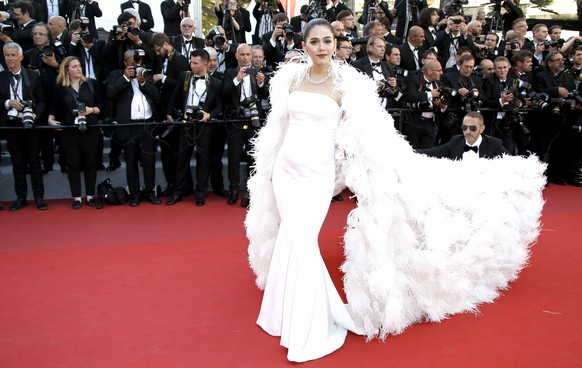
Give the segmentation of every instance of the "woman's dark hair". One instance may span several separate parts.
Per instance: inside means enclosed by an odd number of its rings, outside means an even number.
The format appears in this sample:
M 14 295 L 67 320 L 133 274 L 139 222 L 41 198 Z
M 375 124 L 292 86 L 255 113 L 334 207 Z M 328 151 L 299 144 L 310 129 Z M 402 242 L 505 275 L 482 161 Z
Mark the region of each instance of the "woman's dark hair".
M 418 23 L 417 25 L 423 28 L 428 28 L 431 24 L 431 16 L 435 13 L 439 14 L 438 13 L 438 9 L 430 7 L 422 9 L 419 15 Z
M 304 29 L 303 36 L 304 40 L 307 40 L 308 36 L 312 29 L 318 26 L 322 26 L 328 28 L 333 36 L 334 32 L 333 28 L 330 23 L 326 20 L 322 18 L 317 18 L 308 22 Z

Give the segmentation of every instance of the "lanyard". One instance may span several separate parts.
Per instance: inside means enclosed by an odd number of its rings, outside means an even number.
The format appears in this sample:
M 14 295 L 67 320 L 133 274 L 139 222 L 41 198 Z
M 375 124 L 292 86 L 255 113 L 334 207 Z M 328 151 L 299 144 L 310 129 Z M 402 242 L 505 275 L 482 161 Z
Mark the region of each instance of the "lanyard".
M 12 77 L 15 82 L 16 83 L 10 83 L 10 86 L 13 93 L 15 99 L 20 100 L 21 100 L 18 94 L 19 89 L 21 80 L 22 80 L 22 76 L 16 80 L 18 78 L 15 78 L 14 76 Z
M 191 84 L 192 89 L 193 93 L 191 95 L 191 104 L 194 105 L 194 94 L 198 98 L 198 102 L 197 106 L 199 107 L 206 102 L 205 101 L 205 100 L 207 92 L 207 85 L 205 81 L 205 88 L 202 94 L 200 96 L 196 91 L 196 82 L 198 81 L 193 81 Z M 191 77 L 194 78 L 195 76 Z

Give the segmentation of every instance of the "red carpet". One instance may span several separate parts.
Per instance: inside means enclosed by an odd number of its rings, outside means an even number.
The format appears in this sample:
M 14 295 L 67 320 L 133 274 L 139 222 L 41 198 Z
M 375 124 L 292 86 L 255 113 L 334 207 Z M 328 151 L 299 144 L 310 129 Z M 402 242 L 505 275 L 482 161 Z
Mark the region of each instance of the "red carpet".
M 0 368 L 41 367 L 280 367 L 297 365 L 286 361 L 286 350 L 278 345 L 278 339 L 267 335 L 255 323 L 261 298 L 246 260 L 246 241 L 242 226 L 245 210 L 238 206 L 227 206 L 224 200 L 211 195 L 204 207 L 196 207 L 190 198 L 172 207 L 143 204 L 137 208 L 111 206 L 99 211 L 84 206 L 80 211 L 70 210 L 70 201 L 49 201 L 49 211 L 38 211 L 31 206 L 15 213 L 1 212 L 2 240 L 0 247 Z M 546 191 L 547 202 L 543 215 L 544 229 L 538 243 L 533 247 L 531 264 L 496 303 L 482 306 L 479 315 L 457 315 L 439 324 L 419 324 L 383 342 L 367 342 L 361 337 L 350 334 L 343 348 L 328 357 L 303 365 L 320 367 L 582 367 L 582 190 L 578 188 L 550 186 Z M 323 254 L 337 285 L 341 285 L 341 275 L 337 269 L 343 258 L 339 240 L 351 200 L 333 204 L 320 240 Z

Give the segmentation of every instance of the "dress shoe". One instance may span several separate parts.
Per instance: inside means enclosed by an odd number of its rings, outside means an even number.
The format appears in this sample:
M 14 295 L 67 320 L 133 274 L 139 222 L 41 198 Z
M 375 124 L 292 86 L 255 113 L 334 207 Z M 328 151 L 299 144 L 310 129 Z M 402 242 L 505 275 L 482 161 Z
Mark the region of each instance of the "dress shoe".
M 229 193 L 229 194 L 227 202 L 230 205 L 235 205 L 238 200 L 238 190 L 234 190 Z
M 28 204 L 26 199 L 24 198 L 17 198 L 17 200 L 10 206 L 9 210 L 12 211 L 16 211 L 27 206 Z
M 75 200 L 72 205 L 72 208 L 78 210 L 76 209 L 80 209 L 82 206 L 82 202 L 79 200 Z
M 206 193 L 207 192 L 195 191 L 196 203 L 197 206 L 201 206 L 205 205 L 205 201 Z
M 47 205 L 42 197 L 38 197 L 36 198 L 35 199 L 35 203 L 38 210 L 47 210 L 48 208 L 48 206 Z
M 136 207 L 140 205 L 141 199 L 141 193 L 134 193 L 129 203 L 131 207 Z
M 109 171 L 107 172 L 113 171 L 121 167 L 121 164 L 119 163 L 111 163 L 107 166 L 106 171 Z
M 0 210 L 4 210 L 4 208 L 2 204 L 0 202 Z
M 166 203 L 166 205 L 173 205 L 181 201 L 182 201 L 182 196 L 178 195 L 173 195 Z
M 555 184 L 560 185 L 566 185 L 566 180 L 558 176 L 550 176 L 549 178 L 548 176 L 548 181 Z
M 145 196 L 145 198 L 151 203 L 155 205 L 159 205 L 161 204 L 161 200 L 153 194 L 150 194 Z
M 340 194 L 337 195 L 332 197 L 332 201 L 343 201 L 343 196 Z
M 250 203 L 250 197 L 248 192 L 244 192 L 241 197 L 241 201 L 240 203 L 241 207 L 246 208 L 248 208 Z
M 89 198 L 91 199 L 87 199 L 87 203 L 89 207 L 97 207 L 97 201 L 93 198 Z
M 228 192 L 223 189 L 217 189 L 219 190 L 214 190 L 214 193 L 218 196 L 223 198 L 227 198 L 228 196 Z
M 163 197 L 169 197 L 173 196 L 174 185 L 169 183 L 165 190 L 160 193 L 160 196 Z

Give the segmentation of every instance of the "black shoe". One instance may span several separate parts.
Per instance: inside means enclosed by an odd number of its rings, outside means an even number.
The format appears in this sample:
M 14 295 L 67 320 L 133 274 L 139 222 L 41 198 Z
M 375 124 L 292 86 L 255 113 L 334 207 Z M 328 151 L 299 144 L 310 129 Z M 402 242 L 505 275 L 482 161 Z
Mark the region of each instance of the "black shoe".
M 47 174 L 54 169 L 51 168 L 53 167 L 43 167 L 42 170 L 42 174 Z
M 332 197 L 332 201 L 343 201 L 343 196 L 340 194 L 337 195 Z
M 0 210 L 4 210 L 4 208 L 2 204 L 0 202 Z
M 196 202 L 196 206 L 201 206 L 205 205 L 205 201 L 206 193 L 207 192 L 195 191 Z
M 151 203 L 155 205 L 159 205 L 161 204 L 161 200 L 153 194 L 150 194 L 145 196 L 145 198 Z
M 160 193 L 160 196 L 163 197 L 171 197 L 173 196 L 174 184 L 168 184 L 168 185 L 165 190 Z
M 223 189 L 218 189 L 220 190 L 214 190 L 214 193 L 218 196 L 223 198 L 227 198 L 228 196 L 228 192 Z
M 68 171 L 68 170 L 67 166 L 61 166 L 60 168 L 60 172 L 63 173 L 67 173 Z
M 182 201 L 182 196 L 178 195 L 173 195 L 166 203 L 166 205 L 173 205 L 177 203 Z
M 227 202 L 230 205 L 235 205 L 238 200 L 238 190 L 232 190 L 229 194 Z
M 17 200 L 10 206 L 9 210 L 12 211 L 16 211 L 27 206 L 28 204 L 26 199 L 24 198 L 17 198 Z
M 250 203 L 250 197 L 248 192 L 244 192 L 242 196 L 241 197 L 241 201 L 240 203 L 241 207 L 246 208 L 248 208 Z
M 107 172 L 113 171 L 121 167 L 121 164 L 119 163 L 111 163 L 107 166 L 106 171 L 109 171 Z
M 140 205 L 142 195 L 140 194 L 142 193 L 134 193 L 129 203 L 131 207 L 136 207 Z
M 79 210 L 82 206 L 82 202 L 79 200 L 74 200 L 73 205 L 72 203 L 72 208 L 77 210 L 78 208 Z
M 42 197 L 38 197 L 36 198 L 35 199 L 35 203 L 37 207 L 38 210 L 46 210 L 49 208 Z
M 97 207 L 97 201 L 93 198 L 89 199 L 87 199 L 87 205 L 90 207 Z

